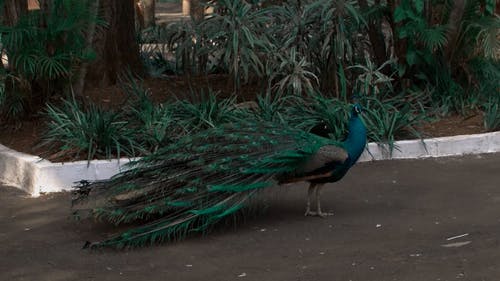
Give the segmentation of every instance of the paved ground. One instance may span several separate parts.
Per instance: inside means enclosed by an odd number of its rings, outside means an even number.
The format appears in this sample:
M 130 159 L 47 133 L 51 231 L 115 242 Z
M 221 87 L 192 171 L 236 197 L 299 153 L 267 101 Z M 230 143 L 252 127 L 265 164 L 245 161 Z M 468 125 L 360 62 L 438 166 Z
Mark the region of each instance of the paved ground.
M 205 237 L 194 237 L 182 242 L 130 251 L 107 251 L 91 252 L 80 249 L 84 241 L 104 236 L 113 229 L 100 225 L 78 224 L 69 219 L 69 194 L 48 195 L 37 199 L 26 198 L 13 188 L 0 187 L 0 280 L 170 280 L 190 280 L 329 281 L 356 280 L 367 281 L 500 280 L 500 154 L 431 160 L 378 162 L 358 165 L 342 183 L 330 186 L 324 193 L 323 201 L 326 209 L 335 212 L 335 216 L 324 219 L 303 217 L 305 187 L 292 187 L 269 198 L 270 204 L 267 214 L 250 220 L 236 228 L 224 228 Z M 458 239 L 446 240 L 461 234 L 469 234 Z

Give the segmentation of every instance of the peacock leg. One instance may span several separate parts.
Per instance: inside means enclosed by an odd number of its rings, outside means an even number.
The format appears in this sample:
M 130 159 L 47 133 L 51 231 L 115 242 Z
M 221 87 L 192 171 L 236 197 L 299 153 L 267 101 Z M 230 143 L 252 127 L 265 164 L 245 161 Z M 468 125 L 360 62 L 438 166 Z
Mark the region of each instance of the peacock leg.
M 317 211 L 315 214 L 318 216 L 323 218 L 327 216 L 333 215 L 333 213 L 330 213 L 326 212 L 326 213 L 321 211 L 320 198 L 321 194 L 321 190 L 323 186 L 323 184 L 319 184 L 316 188 L 316 197 Z
M 315 216 L 316 214 L 315 212 L 311 212 L 310 207 L 310 205 L 311 197 L 316 188 L 316 184 L 314 183 L 310 183 L 308 190 L 307 202 L 305 216 Z

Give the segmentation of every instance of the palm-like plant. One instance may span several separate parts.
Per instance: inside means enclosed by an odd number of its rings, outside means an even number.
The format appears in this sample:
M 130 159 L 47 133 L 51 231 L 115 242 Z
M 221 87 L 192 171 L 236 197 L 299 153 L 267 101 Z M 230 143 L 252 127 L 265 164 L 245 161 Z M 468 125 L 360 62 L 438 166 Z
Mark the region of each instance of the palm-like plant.
M 311 49 L 314 48 L 312 40 L 317 36 L 318 30 L 317 26 L 318 16 L 314 12 L 317 7 L 313 2 L 305 0 L 307 1 L 287 1 L 281 6 L 275 6 L 269 9 L 273 16 L 273 23 L 268 30 L 271 32 L 270 36 L 274 42 L 279 51 L 283 50 L 287 50 L 291 48 L 296 48 L 299 53 L 305 56 L 309 61 L 310 57 Z
M 484 126 L 486 130 L 490 131 L 494 131 L 500 129 L 500 98 L 498 97 L 490 97 L 488 101 L 484 104 Z
M 320 56 L 316 62 L 321 68 L 321 73 L 320 80 L 324 81 L 323 87 L 334 93 L 339 98 L 342 91 L 346 89 L 341 89 L 343 76 L 345 67 L 354 63 L 354 45 L 359 40 L 356 35 L 361 27 L 365 25 L 365 21 L 356 5 L 356 1 L 343 0 L 341 1 L 334 1 L 320 0 L 318 6 L 321 17 L 321 33 L 323 40 Z
M 174 104 L 172 106 L 174 113 L 174 117 L 177 121 L 179 126 L 181 126 L 185 133 L 190 133 L 199 130 L 216 127 L 225 123 L 236 121 L 242 118 L 243 114 L 242 110 L 237 107 L 235 97 L 223 99 L 218 99 L 216 95 L 211 90 L 208 94 L 200 93 L 194 101 L 184 100 L 179 100 Z
M 172 104 L 159 104 L 154 102 L 151 97 L 151 92 L 140 83 L 141 82 L 130 74 L 122 80 L 122 88 L 128 95 L 127 105 L 123 107 L 123 115 L 128 122 L 127 127 L 133 129 L 135 141 L 140 149 L 142 154 L 148 154 L 156 151 L 163 145 L 168 144 L 180 136 L 176 134 L 180 131 L 173 113 Z
M 15 86 L 8 89 L 14 91 L 19 84 L 37 87 L 38 91 L 29 96 L 24 96 L 28 99 L 32 96 L 44 101 L 51 93 L 61 90 L 61 80 L 68 82 L 72 77 L 76 68 L 81 62 L 93 59 L 95 55 L 93 51 L 89 49 L 85 41 L 85 33 L 90 24 L 104 25 L 104 22 L 100 21 L 92 11 L 92 0 L 53 0 L 49 10 L 32 11 L 26 15 L 22 16 L 14 26 L 1 26 L 0 30 L 2 34 L 0 51 L 9 57 L 9 66 L 6 70 L 10 75 L 17 78 L 8 82 Z M 27 100 L 25 104 L 29 104 L 33 101 Z M 17 95 L 12 91 L 11 95 Z M 31 88 L 26 91 L 31 92 Z
M 192 74 L 202 67 L 196 67 L 199 62 L 198 56 L 204 47 L 204 38 L 202 35 L 202 26 L 194 21 L 189 20 L 187 21 L 174 22 L 164 27 L 160 26 L 155 28 L 156 32 L 155 36 L 161 44 L 166 44 L 168 50 L 175 55 L 175 68 L 177 73 Z
M 468 62 L 475 57 L 499 58 L 498 50 L 500 46 L 498 38 L 498 31 L 500 28 L 500 18 L 494 14 L 495 1 L 487 1 L 473 0 L 465 1 L 456 1 L 455 6 L 463 5 L 463 13 L 451 13 L 457 17 L 450 19 L 450 24 L 457 25 L 449 28 L 457 33 L 448 35 L 455 39 L 447 45 L 448 50 L 447 52 L 449 61 L 456 67 Z
M 409 67 L 407 73 L 422 81 L 427 85 L 433 85 L 435 88 L 433 96 L 434 103 L 439 107 L 444 109 L 446 114 L 448 110 L 464 113 L 476 108 L 479 103 L 478 91 L 484 87 L 476 85 L 498 81 L 498 77 L 481 81 L 481 77 L 474 74 L 475 62 L 482 58 L 494 58 L 494 51 L 498 46 L 498 29 L 500 25 L 500 20 L 493 12 L 495 3 L 491 1 L 470 0 L 450 1 L 439 1 L 435 3 L 437 8 L 426 7 L 425 1 L 417 0 L 403 0 L 394 12 L 394 20 L 402 24 L 397 33 L 400 39 L 414 39 L 407 40 L 408 46 L 404 61 L 399 61 Z M 431 21 L 427 15 L 432 8 L 437 15 Z M 486 67 L 489 63 L 482 65 Z
M 264 32 L 269 19 L 265 9 L 253 9 L 252 5 L 244 1 L 232 0 L 219 0 L 215 9 L 219 13 L 215 13 L 207 18 L 204 30 L 207 32 L 208 40 L 218 48 L 223 49 L 221 61 L 231 75 L 235 91 L 238 92 L 242 81 L 247 83 L 251 69 L 258 76 L 263 76 L 263 66 L 260 51 L 268 50 L 270 43 Z
M 403 0 L 399 6 L 395 9 L 394 16 L 394 21 L 403 24 L 397 31 L 397 36 L 401 39 L 414 39 L 412 40 L 408 40 L 408 45 L 407 52 L 405 56 L 407 65 L 412 66 L 421 63 L 430 63 L 433 58 L 433 53 L 444 46 L 448 42 L 447 37 L 447 27 L 442 24 L 430 24 L 427 20 L 424 13 L 424 1 L 414 0 Z
M 381 65 L 377 67 L 367 55 L 365 58 L 365 64 L 358 64 L 348 67 L 348 69 L 354 69 L 360 72 L 356 80 L 356 87 L 355 87 L 358 91 L 360 93 L 367 96 L 371 95 L 378 96 L 382 89 L 392 90 L 392 84 L 393 78 L 383 73 L 382 71 L 386 66 L 394 63 L 393 59 L 385 62 Z
M 305 92 L 313 92 L 315 84 L 319 84 L 319 81 L 317 77 L 313 72 L 309 70 L 312 67 L 305 57 L 300 58 L 295 47 L 291 49 L 286 57 L 278 54 L 280 62 L 277 70 L 273 72 L 270 78 L 270 83 L 272 83 L 276 80 L 280 80 L 272 87 L 277 88 L 277 92 L 281 95 L 286 92 L 292 93 L 296 95 L 299 95 Z
M 2 44 L 14 68 L 28 78 L 37 77 L 50 80 L 59 77 L 68 76 L 71 71 L 71 63 L 92 58 L 93 52 L 85 48 L 85 32 L 91 22 L 104 23 L 96 18 L 91 11 L 91 1 L 65 0 L 54 0 L 48 11 L 35 11 L 21 18 L 14 27 L 3 27 L 2 32 L 6 33 L 2 38 Z M 41 21 L 44 25 L 40 26 Z
M 368 138 L 378 143 L 388 144 L 390 153 L 395 148 L 394 143 L 397 138 L 411 136 L 421 138 L 415 127 L 419 125 L 426 119 L 425 113 L 415 108 L 409 103 L 405 103 L 405 99 L 399 96 L 389 99 L 383 99 L 376 97 L 363 97 L 362 102 L 366 111 L 362 117 L 368 129 Z
M 89 161 L 98 157 L 102 157 L 109 159 L 116 156 L 119 158 L 124 154 L 130 156 L 135 156 L 135 152 L 138 147 L 134 139 L 134 131 L 127 126 L 128 122 L 124 121 L 120 113 L 103 109 L 92 104 L 86 109 L 82 108 L 75 100 L 67 100 L 59 107 L 48 105 L 45 113 L 50 121 L 48 123 L 48 130 L 44 134 L 42 144 L 53 148 L 58 146 L 58 150 L 66 155 L 73 154 L 73 157 L 77 157 L 81 154 L 86 153 Z
M 340 99 L 328 97 L 319 92 L 312 92 L 305 98 L 296 98 L 294 104 L 292 104 L 287 112 L 287 117 L 291 125 L 305 130 L 309 130 L 318 124 L 323 122 L 327 124 L 331 131 L 331 134 L 334 139 L 340 140 L 345 135 L 347 128 L 347 122 L 349 118 L 349 104 Z

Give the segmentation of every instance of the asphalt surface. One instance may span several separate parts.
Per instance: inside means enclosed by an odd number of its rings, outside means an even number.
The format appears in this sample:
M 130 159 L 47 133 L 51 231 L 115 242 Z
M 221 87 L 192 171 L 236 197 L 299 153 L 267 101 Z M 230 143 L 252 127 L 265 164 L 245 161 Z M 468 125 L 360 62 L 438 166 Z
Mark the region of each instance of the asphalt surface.
M 303 217 L 306 190 L 304 185 L 282 187 L 266 197 L 268 207 L 266 212 L 235 227 L 223 226 L 206 236 L 195 236 L 180 242 L 133 250 L 121 251 L 111 250 L 95 251 L 81 250 L 84 241 L 102 238 L 116 230 L 106 225 L 74 222 L 70 217 L 70 195 L 66 193 L 52 194 L 33 199 L 12 188 L 0 186 L 0 280 L 169 280 L 243 280 L 351 281 L 400 280 L 406 281 L 451 280 L 500 280 L 500 154 L 455 158 L 375 162 L 356 165 L 342 182 L 325 186 L 323 194 L 322 207 L 336 215 L 324 218 Z

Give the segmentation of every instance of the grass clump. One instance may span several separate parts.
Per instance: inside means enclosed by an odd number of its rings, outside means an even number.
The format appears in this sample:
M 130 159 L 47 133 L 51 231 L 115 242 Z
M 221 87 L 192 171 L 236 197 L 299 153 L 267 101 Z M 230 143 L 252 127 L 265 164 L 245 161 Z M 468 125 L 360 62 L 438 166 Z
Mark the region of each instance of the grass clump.
M 69 100 L 64 100 L 62 106 L 48 105 L 45 114 L 50 121 L 48 123 L 48 129 L 43 138 L 42 145 L 48 145 L 51 149 L 56 147 L 60 153 L 54 156 L 78 157 L 85 153 L 88 160 L 99 158 L 105 158 L 107 159 L 115 157 L 119 158 L 123 155 L 130 156 L 135 156 L 138 147 L 134 137 L 134 131 L 129 128 L 121 113 L 110 110 L 105 110 L 93 104 L 85 108 L 81 106 L 73 99 Z
M 493 131 L 500 130 L 500 97 L 496 96 L 498 97 L 490 97 L 490 99 L 484 105 L 484 126 L 487 131 Z

